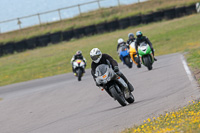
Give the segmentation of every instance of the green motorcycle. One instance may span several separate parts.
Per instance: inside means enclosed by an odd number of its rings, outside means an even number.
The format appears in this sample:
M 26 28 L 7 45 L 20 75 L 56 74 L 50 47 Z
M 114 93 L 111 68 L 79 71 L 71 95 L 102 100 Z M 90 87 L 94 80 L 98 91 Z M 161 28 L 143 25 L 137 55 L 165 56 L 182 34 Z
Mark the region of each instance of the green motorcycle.
M 141 60 L 142 64 L 148 68 L 148 70 L 152 70 L 153 67 L 152 66 L 154 62 L 154 59 L 150 46 L 144 42 L 142 42 L 138 48 L 138 52 L 140 57 L 140 62 Z

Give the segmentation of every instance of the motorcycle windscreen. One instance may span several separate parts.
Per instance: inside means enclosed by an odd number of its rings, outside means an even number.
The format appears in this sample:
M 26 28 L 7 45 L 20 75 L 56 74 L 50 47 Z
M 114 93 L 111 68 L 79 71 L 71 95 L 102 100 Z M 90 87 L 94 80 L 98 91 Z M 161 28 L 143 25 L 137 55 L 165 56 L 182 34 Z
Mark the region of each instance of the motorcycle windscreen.
M 106 73 L 109 68 L 108 65 L 104 64 L 102 64 L 98 66 L 95 71 L 95 75 L 98 76 L 102 76 Z
M 148 45 L 144 42 L 142 42 L 141 44 L 140 42 L 140 47 L 145 46 L 146 46 Z
M 127 46 L 123 46 L 121 50 L 123 51 L 127 51 L 128 49 L 128 47 Z

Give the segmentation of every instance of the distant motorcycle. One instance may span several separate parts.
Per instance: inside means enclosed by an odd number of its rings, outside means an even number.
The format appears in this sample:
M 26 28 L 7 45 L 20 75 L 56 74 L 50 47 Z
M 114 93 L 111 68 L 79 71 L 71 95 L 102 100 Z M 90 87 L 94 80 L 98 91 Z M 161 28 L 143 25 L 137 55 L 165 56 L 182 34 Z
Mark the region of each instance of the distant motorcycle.
M 147 67 L 149 69 L 147 70 L 152 70 L 153 67 L 152 66 L 154 62 L 154 59 L 150 46 L 144 42 L 143 43 L 142 42 L 138 48 L 138 52 L 140 57 L 140 59 L 143 65 Z
M 135 42 L 132 42 L 129 46 L 129 53 L 132 60 L 137 66 L 139 69 L 141 67 L 140 60 L 138 57 L 137 53 L 136 52 L 135 46 Z
M 129 103 L 133 103 L 135 101 L 134 97 L 130 91 L 128 87 L 128 86 L 125 81 L 114 72 L 111 66 L 112 65 L 101 64 L 96 68 L 95 73 L 96 78 L 95 79 L 97 83 L 103 85 L 104 89 L 106 90 L 109 95 L 119 102 L 120 105 L 125 106 L 127 105 L 126 100 Z
M 76 77 L 78 77 L 78 81 L 81 81 L 81 79 L 85 71 L 85 64 L 83 60 L 78 59 L 74 61 L 73 64 L 73 68 L 74 68 L 76 73 L 75 74 Z
M 129 54 L 129 50 L 127 46 L 122 46 L 119 56 L 120 56 L 120 58 L 124 64 L 130 68 L 132 68 L 132 65 L 133 63 Z

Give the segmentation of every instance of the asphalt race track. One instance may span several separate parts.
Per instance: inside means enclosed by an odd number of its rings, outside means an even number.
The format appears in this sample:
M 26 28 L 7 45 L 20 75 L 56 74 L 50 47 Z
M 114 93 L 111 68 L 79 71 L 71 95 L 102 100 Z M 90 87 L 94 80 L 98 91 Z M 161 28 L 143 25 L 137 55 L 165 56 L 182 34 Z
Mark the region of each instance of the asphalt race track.
M 197 85 L 195 80 L 191 76 L 187 74 L 182 61 L 183 56 L 179 53 L 157 57 L 158 61 L 154 63 L 152 71 L 148 71 L 144 66 L 140 69 L 137 69 L 135 65 L 132 69 L 128 69 L 127 67 L 120 64 L 120 70 L 126 75 L 130 82 L 134 85 L 135 89 L 133 93 L 136 99 L 135 103 L 129 105 L 122 108 L 119 103 L 115 101 L 105 92 L 96 87 L 92 77 L 90 74 L 90 70 L 87 70 L 85 75 L 80 83 L 79 83 L 72 73 L 55 76 L 11 85 L 2 87 L 0 87 L 0 112 L 0 132 L 3 133 L 102 133 L 106 133 L 119 132 L 124 129 L 143 122 L 143 120 L 149 117 L 153 117 L 163 113 L 166 111 L 171 111 L 185 105 L 190 101 L 194 99 L 198 99 L 200 96 L 200 90 Z

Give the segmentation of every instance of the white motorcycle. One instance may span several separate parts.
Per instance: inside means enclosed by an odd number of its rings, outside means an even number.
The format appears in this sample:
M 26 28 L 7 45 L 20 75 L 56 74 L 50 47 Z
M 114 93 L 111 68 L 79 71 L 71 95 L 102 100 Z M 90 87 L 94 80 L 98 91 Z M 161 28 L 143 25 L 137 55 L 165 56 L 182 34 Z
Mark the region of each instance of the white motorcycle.
M 81 81 L 81 79 L 85 71 L 85 64 L 83 60 L 78 59 L 74 61 L 73 64 L 73 68 L 75 71 L 75 76 L 78 77 L 78 81 Z
M 102 85 L 103 85 L 103 87 L 111 97 L 112 97 L 119 102 L 122 106 L 126 106 L 127 105 L 126 100 L 129 103 L 133 103 L 135 101 L 134 97 L 130 91 L 126 82 L 113 71 L 112 66 L 108 63 L 110 65 L 102 64 L 100 65 L 96 68 L 95 73 L 96 78 L 95 79 L 97 84 Z

